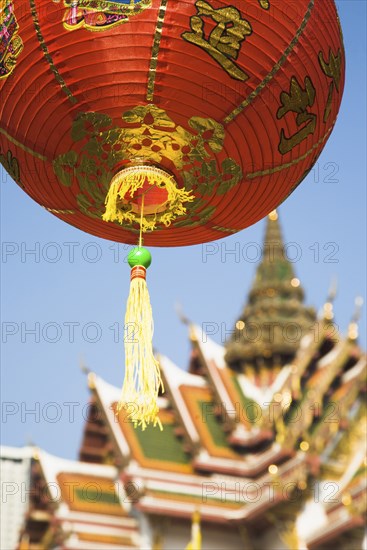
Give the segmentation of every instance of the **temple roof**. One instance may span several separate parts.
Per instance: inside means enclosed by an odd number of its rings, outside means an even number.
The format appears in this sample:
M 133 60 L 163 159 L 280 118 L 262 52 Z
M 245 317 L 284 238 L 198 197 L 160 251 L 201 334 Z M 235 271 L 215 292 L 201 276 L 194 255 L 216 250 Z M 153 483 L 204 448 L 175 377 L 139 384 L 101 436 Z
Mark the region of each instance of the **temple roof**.
M 367 482 L 366 441 L 360 441 L 359 451 L 355 455 L 351 457 L 344 475 L 339 479 L 337 483 L 330 482 L 321 488 L 321 493 L 324 497 L 318 507 L 318 515 L 323 518 L 313 529 L 309 530 L 307 538 L 307 546 L 310 550 L 322 548 L 336 548 L 335 539 L 339 539 L 339 544 L 344 533 L 351 543 L 353 539 L 353 534 L 351 531 L 358 529 L 363 530 L 365 527 L 365 517 L 367 509 L 367 502 L 366 498 Z M 332 498 L 329 498 L 329 490 L 331 486 L 333 493 Z M 356 540 L 356 548 L 358 544 Z
M 136 429 L 128 418 L 132 403 L 116 414 L 120 390 L 92 372 L 88 376 L 91 398 L 80 451 L 81 462 L 62 460 L 40 451 L 34 461 L 33 482 L 41 493 L 47 485 L 51 488 L 45 499 L 35 498 L 28 520 L 27 532 L 35 533 L 43 521 L 48 533 L 66 549 L 86 549 L 133 548 L 141 545 L 136 520 L 129 514 L 188 520 L 198 508 L 203 522 L 229 530 L 246 528 L 250 535 L 275 526 L 285 544 L 292 547 L 301 539 L 312 549 L 340 547 L 337 537 L 359 528 L 365 511 L 365 469 L 363 441 L 366 437 L 366 356 L 358 344 L 357 319 L 355 315 L 345 337 L 333 321 L 333 304 L 331 295 L 319 316 L 303 304 L 304 292 L 286 255 L 277 214 L 272 213 L 267 222 L 263 258 L 233 338 L 225 347 L 215 343 L 198 326 L 188 323 L 192 350 L 189 373 L 163 355 L 158 356 L 165 390 L 158 403 L 163 430 L 149 426 L 144 430 Z M 337 502 L 314 502 L 313 489 L 324 490 L 328 483 L 337 484 Z M 283 337 L 290 323 L 298 329 L 297 338 Z M 300 520 L 297 529 L 286 529 L 297 516 Z M 259 337 L 253 339 L 247 328 L 259 330 Z
M 128 499 L 117 469 L 113 466 L 86 463 L 59 458 L 34 447 L 31 483 L 31 507 L 26 519 L 25 531 L 30 538 L 30 548 L 47 548 L 53 544 L 62 544 L 63 549 L 97 550 L 139 548 L 139 534 L 136 520 L 129 516 L 130 507 L 127 503 Z
M 320 336 L 317 346 L 309 334 L 304 336 L 295 357 L 264 385 L 226 365 L 224 348 L 212 341 L 196 326 L 190 325 L 190 336 L 196 361 L 200 363 L 200 375 L 185 372 L 164 356 L 159 356 L 166 392 L 159 402 L 163 432 L 157 428 L 135 429 L 124 412 L 115 413 L 121 390 L 91 372 L 88 377 L 91 399 L 81 450 L 87 462 L 64 460 L 35 449 L 32 474 L 33 498 L 24 531 L 31 540 L 30 550 L 40 550 L 57 543 L 67 550 L 103 550 L 141 547 L 141 541 L 136 514 L 189 520 L 198 508 L 203 522 L 233 530 L 245 526 L 249 534 L 275 526 L 284 540 L 307 539 L 308 548 L 319 550 L 324 542 L 337 545 L 335 538 L 360 527 L 365 507 L 364 450 L 361 445 L 366 416 L 364 404 L 366 358 L 354 339 L 339 336 L 337 343 L 329 340 L 328 326 L 320 319 Z M 319 502 L 317 510 L 311 500 L 302 513 L 302 507 L 309 497 L 315 478 L 318 482 L 338 483 L 337 506 Z M 290 516 L 299 518 L 298 532 L 283 532 L 283 525 L 288 525 Z M 313 518 L 306 537 L 303 528 Z
M 217 483 L 218 476 L 224 476 L 229 484 L 254 481 L 261 486 L 267 486 L 275 477 L 282 485 L 290 480 L 305 488 L 307 479 L 315 469 L 315 458 L 320 451 L 320 444 L 326 447 L 334 444 L 337 431 L 348 433 L 348 426 L 343 420 L 351 405 L 360 399 L 363 391 L 366 359 L 354 340 L 338 335 L 337 341 L 330 340 L 329 325 L 319 318 L 319 337 L 316 344 L 310 333 L 304 336 L 293 359 L 265 382 L 229 368 L 225 360 L 225 349 L 205 335 L 198 326 L 190 325 L 189 330 L 195 360 L 200 366 L 200 374 L 186 373 L 165 356 L 159 357 L 166 392 L 159 402 L 163 431 L 150 427 L 143 431 L 134 428 L 123 413 L 116 417 L 115 412 L 120 391 L 92 373 L 88 376 L 92 394 L 92 403 L 101 414 L 103 430 L 109 434 L 115 463 L 120 464 L 122 479 L 125 484 L 131 482 L 137 487 L 137 507 L 147 513 L 189 517 L 199 504 L 203 485 Z M 207 492 L 205 505 L 200 505 L 202 516 L 209 521 L 243 521 L 263 513 L 265 508 L 277 506 L 280 501 L 263 501 L 256 507 L 249 501 L 238 500 L 234 488 L 233 497 L 222 501 L 216 490 Z M 337 398 L 344 416 L 334 418 L 332 405 Z M 329 455 L 325 455 L 324 464 L 329 464 Z

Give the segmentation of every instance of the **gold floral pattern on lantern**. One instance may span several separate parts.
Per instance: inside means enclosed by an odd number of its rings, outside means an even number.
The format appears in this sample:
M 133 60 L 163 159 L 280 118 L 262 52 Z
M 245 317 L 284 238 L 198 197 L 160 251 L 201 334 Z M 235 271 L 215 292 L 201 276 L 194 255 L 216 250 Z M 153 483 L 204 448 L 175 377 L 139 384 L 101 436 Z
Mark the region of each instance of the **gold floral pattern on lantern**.
M 121 126 L 114 126 L 112 120 L 108 115 L 91 112 L 79 114 L 72 125 L 72 138 L 75 144 L 75 148 L 57 157 L 54 162 L 54 170 L 60 182 L 67 187 L 78 185 L 77 202 L 80 210 L 90 217 L 101 218 L 104 211 L 104 203 L 112 178 L 119 169 L 139 163 L 149 163 L 156 166 L 161 166 L 175 174 L 179 173 L 181 187 L 195 195 L 202 195 L 191 203 L 189 215 L 171 224 L 177 226 L 193 223 L 192 216 L 200 214 L 200 221 L 211 218 L 215 210 L 214 205 L 208 205 L 203 195 L 223 195 L 243 179 L 240 166 L 231 158 L 218 159 L 216 155 L 222 151 L 225 138 L 225 132 L 223 126 L 212 119 L 193 116 L 188 120 L 188 129 L 176 124 L 164 110 L 152 105 L 136 106 L 123 114 Z
M 81 28 L 91 31 L 104 31 L 110 29 L 128 21 L 130 17 L 136 15 L 151 6 L 151 0 L 118 0 L 114 1 L 104 0 L 65 0 L 64 5 L 66 9 L 63 20 L 63 25 L 66 30 L 71 31 Z M 58 3 L 61 0 L 53 0 Z
M 20 187 L 24 189 L 24 187 L 21 183 L 20 178 L 20 172 L 19 163 L 16 157 L 15 158 L 9 149 L 6 154 L 2 154 L 0 149 L 0 163 L 8 173 L 11 177 Z
M 23 43 L 18 33 L 19 28 L 17 20 L 15 16 L 13 2 L 6 0 L 0 0 L 0 78 L 6 78 L 12 73 L 16 65 L 17 59 L 23 49 Z

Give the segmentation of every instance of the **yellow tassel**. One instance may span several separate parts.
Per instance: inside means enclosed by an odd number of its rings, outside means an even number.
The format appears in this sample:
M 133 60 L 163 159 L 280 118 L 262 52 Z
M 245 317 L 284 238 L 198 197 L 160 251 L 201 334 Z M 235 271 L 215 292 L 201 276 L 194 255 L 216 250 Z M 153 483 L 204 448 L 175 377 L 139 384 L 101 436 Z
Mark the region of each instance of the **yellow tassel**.
M 131 282 L 125 318 L 125 329 L 128 333 L 125 339 L 125 377 L 123 385 L 121 399 L 117 407 L 117 411 L 125 409 L 135 427 L 139 426 L 144 430 L 148 424 L 158 425 L 162 431 L 162 426 L 158 414 L 159 410 L 157 400 L 160 389 L 164 390 L 158 361 L 155 359 L 152 346 L 153 330 L 153 318 L 149 294 L 145 278 L 147 269 L 139 264 L 132 267 Z M 145 253 L 151 254 L 145 249 L 141 247 L 130 251 L 131 260 L 141 260 Z
M 175 218 L 186 213 L 186 208 L 182 203 L 194 201 L 194 196 L 189 192 L 177 188 L 173 177 L 162 170 L 154 166 L 133 166 L 122 170 L 116 174 L 112 180 L 105 202 L 106 209 L 102 217 L 104 221 L 119 222 L 117 223 L 128 225 L 135 223 L 139 223 L 143 232 L 154 230 L 157 223 L 169 226 Z M 152 214 L 140 216 L 139 213 L 134 211 L 131 201 L 131 197 L 146 184 L 166 190 L 168 200 L 159 206 L 159 211 Z
M 128 262 L 131 268 L 131 281 L 125 317 L 125 330 L 128 336 L 125 340 L 125 375 L 121 398 L 117 406 L 117 413 L 124 409 L 128 418 L 132 421 L 135 427 L 139 426 L 144 430 L 150 423 L 163 429 L 159 417 L 158 398 L 160 390 L 164 391 L 159 365 L 154 356 L 152 344 L 153 332 L 153 317 L 149 294 L 146 282 L 146 270 L 151 262 L 151 255 L 149 251 L 142 247 L 143 232 L 150 227 L 144 216 L 144 203 L 145 191 L 142 195 L 140 214 L 140 219 L 130 218 L 131 212 L 123 212 L 119 204 L 126 194 L 133 196 L 135 191 L 144 185 L 147 180 L 149 184 L 157 183 L 157 169 L 153 167 L 144 167 L 144 173 L 139 173 L 136 168 L 124 169 L 125 175 L 117 174 L 106 199 L 106 212 L 104 216 L 104 220 L 133 221 L 138 221 L 140 225 L 139 245 L 128 253 Z M 168 198 L 176 196 L 173 188 L 172 193 L 168 192 Z M 168 187 L 175 186 L 170 179 Z M 146 173 L 151 175 L 150 181 Z

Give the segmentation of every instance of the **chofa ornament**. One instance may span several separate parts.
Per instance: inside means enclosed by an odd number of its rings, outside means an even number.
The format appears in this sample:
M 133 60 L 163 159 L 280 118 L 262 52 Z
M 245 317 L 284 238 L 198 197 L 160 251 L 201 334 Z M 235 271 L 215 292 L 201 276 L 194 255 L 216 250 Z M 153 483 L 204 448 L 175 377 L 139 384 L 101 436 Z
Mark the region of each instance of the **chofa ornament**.
M 157 246 L 183 246 L 217 239 L 244 229 L 275 209 L 307 175 L 321 152 L 335 124 L 344 88 L 345 62 L 341 28 L 333 0 L 251 0 L 236 2 L 229 0 L 67 0 L 58 2 L 47 0 L 0 1 L 0 94 L 0 157 L 6 169 L 35 201 L 64 221 L 96 236 L 127 243 L 138 243 L 135 255 L 141 259 L 142 243 Z M 157 407 L 152 407 L 161 383 L 151 347 L 152 321 L 143 260 L 139 270 L 132 259 L 132 292 L 127 310 L 151 335 L 133 350 L 127 350 L 126 375 L 122 403 L 132 398 L 141 404 L 133 420 L 143 426 L 157 420 Z M 153 383 L 146 384 L 147 363 L 153 365 Z

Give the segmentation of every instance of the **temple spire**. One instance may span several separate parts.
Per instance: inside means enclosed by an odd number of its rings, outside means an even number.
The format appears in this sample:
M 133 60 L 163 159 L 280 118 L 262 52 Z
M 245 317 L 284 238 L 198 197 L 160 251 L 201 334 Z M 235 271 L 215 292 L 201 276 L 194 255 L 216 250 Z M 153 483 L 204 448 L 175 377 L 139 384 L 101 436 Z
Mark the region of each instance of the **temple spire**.
M 268 217 L 266 224 L 263 246 L 263 257 L 257 269 L 255 279 L 249 294 L 247 303 L 242 314 L 236 323 L 233 337 L 227 345 L 227 352 L 226 357 L 228 364 L 237 370 L 260 369 L 275 367 L 279 368 L 294 356 L 299 346 L 301 338 L 311 330 L 316 318 L 315 310 L 303 306 L 304 292 L 300 282 L 295 274 L 292 262 L 288 259 L 287 252 L 283 239 L 278 213 L 274 210 Z
M 250 295 L 250 301 L 255 300 L 262 292 L 271 297 L 273 294 L 272 290 L 276 291 L 285 284 L 290 284 L 298 295 L 303 294 L 299 281 L 294 274 L 293 265 L 289 260 L 287 254 L 287 249 L 285 248 L 279 220 L 278 212 L 274 211 L 269 214 L 267 220 L 263 248 L 262 260 L 257 269 L 255 280 Z

